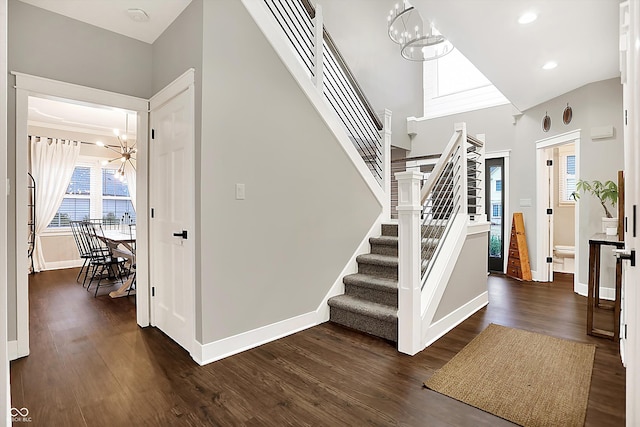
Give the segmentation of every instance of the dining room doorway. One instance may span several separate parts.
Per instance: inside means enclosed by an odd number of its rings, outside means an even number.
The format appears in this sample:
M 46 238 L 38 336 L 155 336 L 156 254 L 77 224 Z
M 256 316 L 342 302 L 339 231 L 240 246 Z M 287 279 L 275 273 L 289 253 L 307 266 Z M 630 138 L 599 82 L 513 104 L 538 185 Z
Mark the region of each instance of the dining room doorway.
M 28 188 L 28 172 L 30 161 L 29 148 L 30 134 L 43 129 L 43 120 L 58 121 L 53 125 L 46 125 L 47 133 L 43 138 L 62 139 L 66 138 L 59 132 L 71 132 L 70 128 L 80 125 L 75 121 L 62 118 L 60 110 L 46 112 L 45 102 L 62 101 L 69 108 L 90 108 L 119 114 L 125 125 L 119 128 L 125 133 L 136 127 L 136 177 L 130 181 L 134 184 L 133 197 L 130 187 L 128 198 L 122 194 L 102 197 L 102 187 L 89 179 L 89 192 L 94 191 L 100 200 L 93 203 L 79 200 L 86 196 L 78 193 L 86 192 L 86 181 L 78 188 L 65 195 L 69 200 L 61 212 L 56 208 L 52 221 L 57 220 L 59 225 L 68 220 L 70 213 L 86 215 L 82 210 L 89 206 L 89 216 L 111 210 L 114 217 L 126 212 L 128 202 L 139 212 L 147 212 L 147 145 L 148 101 L 141 99 L 110 92 L 59 82 L 15 72 L 16 82 L 16 141 L 26 142 L 16 145 L 16 176 L 14 188 L 21 190 L 15 192 L 15 212 L 16 224 L 25 224 L 17 227 L 13 239 L 15 246 L 13 262 L 16 286 L 16 307 L 9 307 L 9 314 L 15 313 L 16 336 L 10 346 L 10 359 L 29 355 L 29 302 L 28 283 L 30 259 L 19 254 L 28 254 L 28 240 L 23 232 L 29 223 L 30 194 Z M 146 242 L 147 230 L 146 214 L 136 217 L 137 239 L 136 250 L 138 255 L 136 279 L 137 285 L 136 305 L 137 323 L 141 326 L 148 326 L 149 320 L 147 246 Z M 93 152 L 88 156 L 98 162 L 87 169 L 77 172 L 103 178 L 102 184 L 115 176 L 117 168 L 107 167 L 113 158 L 117 158 L 118 150 L 113 151 L 99 144 L 97 137 L 89 141 L 81 141 L 88 138 L 72 138 L 86 143 L 86 149 Z M 64 232 L 47 230 L 48 223 L 40 238 L 49 232 L 49 236 L 64 240 Z M 113 135 L 113 128 L 104 122 L 94 123 L 94 127 L 102 129 L 103 133 L 109 132 Z M 56 260 L 52 266 L 59 269 L 74 260 Z M 113 157 L 96 160 L 96 152 L 106 152 Z M 66 244 L 74 244 L 68 231 Z

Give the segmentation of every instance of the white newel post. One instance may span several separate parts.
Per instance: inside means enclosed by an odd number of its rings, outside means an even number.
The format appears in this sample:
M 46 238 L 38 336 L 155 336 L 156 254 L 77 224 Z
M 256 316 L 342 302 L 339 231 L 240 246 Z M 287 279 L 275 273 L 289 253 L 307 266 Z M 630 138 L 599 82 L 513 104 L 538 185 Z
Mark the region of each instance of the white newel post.
M 398 350 L 403 353 L 413 355 L 422 350 L 421 343 L 421 238 L 420 234 L 421 224 L 420 216 L 421 210 L 420 196 L 422 173 L 415 171 L 395 173 L 398 184 L 398 246 L 399 254 L 398 277 Z
M 322 51 L 323 47 L 323 18 L 321 5 L 317 4 L 315 6 L 315 17 L 313 21 L 314 27 L 314 42 L 315 46 L 314 55 L 314 83 L 319 92 L 322 94 L 323 88 L 322 84 L 323 74 L 323 55 Z
M 381 115 L 383 119 L 382 152 L 382 171 L 383 177 L 382 182 L 382 186 L 385 196 L 383 211 L 385 221 L 389 221 L 391 218 L 391 137 L 392 133 L 391 128 L 391 124 L 392 112 L 386 108 Z

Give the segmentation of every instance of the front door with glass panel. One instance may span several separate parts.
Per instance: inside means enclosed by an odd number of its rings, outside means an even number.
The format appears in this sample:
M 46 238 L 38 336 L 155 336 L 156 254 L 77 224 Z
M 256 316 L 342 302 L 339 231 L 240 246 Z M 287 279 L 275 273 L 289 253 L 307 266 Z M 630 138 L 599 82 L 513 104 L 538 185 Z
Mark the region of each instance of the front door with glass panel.
M 486 214 L 490 222 L 488 271 L 504 272 L 504 222 L 503 218 L 504 194 L 502 190 L 504 181 L 504 158 L 486 159 L 485 197 L 487 201 L 486 206 Z

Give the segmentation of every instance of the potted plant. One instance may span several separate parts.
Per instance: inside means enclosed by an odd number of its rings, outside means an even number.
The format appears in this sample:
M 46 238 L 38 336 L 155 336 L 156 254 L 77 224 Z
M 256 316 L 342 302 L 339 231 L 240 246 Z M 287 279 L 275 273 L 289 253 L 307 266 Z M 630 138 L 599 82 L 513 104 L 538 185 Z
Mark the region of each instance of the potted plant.
M 609 234 L 616 234 L 618 219 L 613 217 L 607 205 L 609 203 L 613 209 L 616 205 L 618 200 L 618 187 L 616 183 L 610 180 L 603 182 L 596 180 L 590 182 L 585 180 L 579 180 L 576 184 L 576 191 L 571 194 L 575 200 L 579 199 L 581 193 L 587 193 L 592 195 L 597 198 L 604 210 L 605 215 L 602 219 L 602 232 Z

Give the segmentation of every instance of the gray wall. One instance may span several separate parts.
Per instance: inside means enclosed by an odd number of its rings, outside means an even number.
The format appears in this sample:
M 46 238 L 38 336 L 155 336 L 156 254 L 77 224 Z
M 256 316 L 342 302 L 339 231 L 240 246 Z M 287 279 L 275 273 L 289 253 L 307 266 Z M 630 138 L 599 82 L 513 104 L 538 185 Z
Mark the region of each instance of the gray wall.
M 201 278 L 202 342 L 207 343 L 316 310 L 322 300 L 381 211 L 380 206 L 322 119 L 241 4 L 235 0 L 204 2 L 204 29 L 201 178 L 206 187 L 201 188 Z M 246 184 L 246 201 L 234 200 L 236 182 Z
M 148 98 L 152 93 L 151 81 L 152 51 L 151 45 L 35 7 L 16 0 L 9 0 L 8 39 L 8 71 L 15 71 L 144 98 Z M 15 183 L 15 132 L 15 79 L 9 75 L 8 86 L 8 127 L 8 177 Z M 8 257 L 8 316 L 9 340 L 16 340 L 16 287 L 15 254 L 12 250 Z M 15 242 L 15 192 L 8 199 L 8 242 Z
M 536 212 L 535 208 L 536 190 L 536 141 L 545 138 L 581 128 L 580 173 L 583 179 L 616 180 L 617 171 L 623 169 L 622 104 L 622 88 L 619 79 L 611 79 L 587 85 L 525 111 L 515 124 L 512 123 L 512 106 L 506 105 L 419 122 L 417 135 L 414 139 L 410 156 L 438 153 L 443 149 L 453 132 L 453 123 L 464 121 L 467 125 L 470 134 L 486 133 L 486 151 L 510 150 L 510 212 L 523 212 L 532 270 L 536 270 Z M 588 238 L 600 229 L 601 208 L 591 196 L 580 200 L 579 243 L 581 254 L 580 264 L 577 268 L 579 282 L 586 285 L 588 277 Z M 594 142 L 590 137 L 591 127 L 614 125 L 615 137 Z M 562 124 L 562 113 L 568 102 L 573 110 L 573 121 L 568 125 Z M 550 131 L 545 133 L 541 128 L 541 121 L 547 111 L 553 122 Z M 532 199 L 533 207 L 520 207 L 520 199 Z M 603 273 L 603 285 L 607 286 L 609 281 L 607 273 Z M 511 219 L 506 219 L 505 230 L 509 229 Z
M 460 255 L 455 266 L 446 289 L 434 316 L 434 322 L 440 320 L 445 317 L 488 290 L 487 285 L 487 277 L 488 233 L 481 233 L 477 234 L 472 234 L 467 236 Z
M 195 68 L 195 130 L 194 134 L 195 142 L 195 158 L 200 159 L 202 155 L 201 147 L 202 123 L 202 89 L 203 39 L 203 0 L 193 0 L 190 4 L 153 44 L 153 68 L 152 72 L 153 94 L 158 92 L 190 68 Z M 200 253 L 200 234 L 202 218 L 200 197 L 196 197 L 195 229 L 195 247 L 196 253 Z M 201 300 L 201 258 L 196 256 L 196 302 Z M 201 163 L 196 161 L 195 170 L 195 181 L 196 185 L 195 194 L 201 194 Z M 202 335 L 201 306 L 198 305 L 196 313 L 196 336 L 199 340 Z
M 376 111 L 386 109 L 392 110 L 392 145 L 410 150 L 410 142 L 406 127 L 406 117 L 411 116 L 421 117 L 423 112 L 422 91 L 422 63 L 405 60 L 400 56 L 400 47 L 391 41 L 387 34 L 386 17 L 394 3 L 386 0 L 316 0 L 323 8 L 325 26 L 333 38 L 371 103 Z

